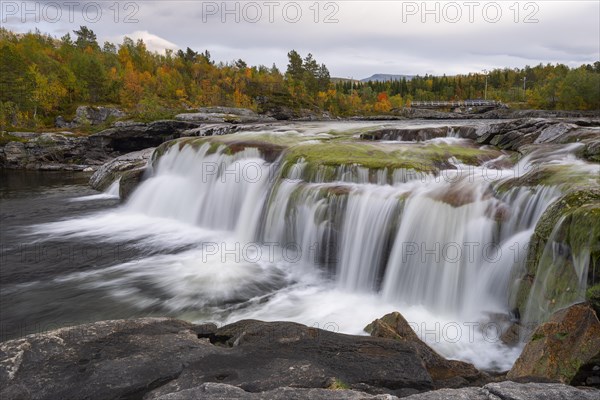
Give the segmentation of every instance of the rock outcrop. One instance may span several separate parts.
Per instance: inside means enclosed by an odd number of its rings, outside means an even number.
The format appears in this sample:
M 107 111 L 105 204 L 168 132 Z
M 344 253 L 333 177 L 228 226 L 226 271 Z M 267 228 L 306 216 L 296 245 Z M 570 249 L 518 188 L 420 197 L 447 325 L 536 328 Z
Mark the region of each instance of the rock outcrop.
M 114 107 L 92 106 L 79 106 L 76 110 L 76 115 L 73 121 L 67 122 L 62 116 L 58 116 L 55 121 L 56 128 L 74 128 L 86 125 L 99 125 L 108 122 L 112 119 L 122 118 L 127 115 L 121 110 Z
M 181 375 L 185 364 L 205 357 L 219 350 L 206 341 L 199 340 L 191 324 L 171 319 L 139 319 L 137 320 L 107 321 L 61 329 L 42 334 L 32 335 L 0 344 L 0 381 L 2 389 L 0 395 L 1 399 L 98 399 L 141 398 L 143 394 Z
M 96 148 L 109 152 L 115 151 L 120 153 L 124 153 L 142 150 L 146 148 L 155 147 L 168 140 L 180 137 L 183 131 L 199 127 L 200 124 L 186 121 L 164 120 L 160 120 L 149 123 L 125 122 L 116 123 L 113 127 L 94 134 L 89 137 L 90 144 Z
M 532 383 L 522 384 L 509 381 L 488 384 L 480 388 L 444 389 L 410 396 L 403 398 L 407 400 L 551 400 L 596 400 L 600 399 L 600 391 L 594 390 L 585 390 L 561 384 L 545 383 Z
M 435 387 L 458 387 L 470 385 L 477 383 L 482 384 L 490 380 L 490 377 L 479 371 L 471 364 L 454 360 L 448 360 L 443 357 L 421 340 L 411 328 L 409 324 L 399 312 L 393 312 L 375 320 L 364 328 L 371 336 L 391 339 L 405 343 L 412 347 L 419 356 L 434 382 Z
M 539 323 L 556 310 L 567 305 L 588 299 L 597 305 L 597 288 L 600 284 L 600 274 L 598 270 L 600 263 L 600 188 L 589 188 L 571 191 L 550 205 L 538 222 L 530 241 L 524 276 L 520 279 L 514 305 L 527 324 Z M 585 291 L 586 287 L 592 289 Z
M 139 182 L 146 170 L 149 161 L 155 148 L 149 148 L 143 150 L 126 154 L 118 157 L 101 166 L 91 177 L 89 183 L 92 188 L 102 192 L 118 179 L 120 179 L 120 197 L 125 198 Z
M 242 108 L 220 107 L 205 107 L 197 109 L 197 112 L 179 114 L 174 118 L 177 120 L 195 122 L 220 123 L 247 123 L 262 122 L 275 121 L 275 119 L 269 116 L 264 115 L 260 115 L 249 109 Z
M 551 399 L 570 400 L 597 400 L 600 393 L 593 391 L 580 389 L 560 384 L 542 384 L 534 383 L 522 384 L 508 381 L 499 383 L 489 384 L 481 388 L 445 389 L 402 397 L 407 400 L 547 400 Z M 247 392 L 235 386 L 216 383 L 205 383 L 195 388 L 156 397 L 148 397 L 153 400 L 219 399 L 254 400 L 264 399 L 275 400 L 303 399 L 312 400 L 398 400 L 398 397 L 390 395 L 370 395 L 363 392 L 352 390 L 309 389 L 284 387 L 264 392 L 256 393 Z
M 111 157 L 104 152 L 90 147 L 88 138 L 77 136 L 69 132 L 36 133 L 28 132 L 15 132 L 10 135 L 16 140 L 8 142 L 5 146 L 0 147 L 0 167 L 16 169 L 61 170 L 83 170 L 91 166 L 99 166 Z
M 241 321 L 218 329 L 214 324 L 196 325 L 168 318 L 144 318 L 133 320 L 105 321 L 60 329 L 0 343 L 0 397 L 4 400 L 29 399 L 143 399 L 149 400 L 200 399 L 395 399 L 406 396 L 412 400 L 462 399 L 477 400 L 536 400 L 546 399 L 587 400 L 598 399 L 600 391 L 584 390 L 560 384 L 524 384 L 511 382 L 491 383 L 479 388 L 446 389 L 417 394 L 432 389 L 432 382 L 419 357 L 407 343 L 383 338 L 345 335 L 285 322 Z
M 539 326 L 534 332 L 519 358 L 507 375 L 507 379 L 515 379 L 532 377 L 549 379 L 565 383 L 594 385 L 600 387 L 600 323 L 594 310 L 587 304 L 578 304 L 565 309 L 561 310 L 552 315 L 549 321 Z
M 447 127 L 437 127 L 433 128 L 416 128 L 412 129 L 408 128 L 404 129 L 394 128 L 385 128 L 367 132 L 360 135 L 360 139 L 373 140 L 387 140 L 410 141 L 422 141 L 440 137 L 447 137 L 449 128 Z
M 100 322 L 48 332 L 2 343 L 0 349 L 0 378 L 2 399 L 28 398 L 34 399 L 81 398 L 97 399 L 124 398 L 158 398 L 174 393 L 189 391 L 211 382 L 236 386 L 248 392 L 263 392 L 285 387 L 319 388 L 344 387 L 378 394 L 387 393 L 411 393 L 432 389 L 431 378 L 412 349 L 404 343 L 378 338 L 338 334 L 293 323 L 268 323 L 256 321 L 242 321 L 217 329 L 213 326 L 197 326 L 181 321 L 163 318 Z
M 419 391 L 432 389 L 431 379 L 414 350 L 405 344 L 380 338 L 339 334 L 294 323 L 284 322 L 269 323 L 251 320 L 247 320 L 228 325 L 212 332 L 206 332 L 199 335 L 207 338 L 219 348 L 227 349 L 228 357 L 212 357 L 209 363 L 198 363 L 193 365 L 175 381 L 160 388 L 156 393 L 161 394 L 194 387 L 209 380 L 232 384 L 250 392 L 268 391 L 283 386 L 323 388 L 331 386 L 333 381 L 343 382 L 343 386 L 376 394 L 401 392 L 405 390 Z
M 490 144 L 504 149 L 526 153 L 528 145 L 537 144 L 564 144 L 578 142 L 585 144 L 581 154 L 589 154 L 589 157 L 594 157 L 597 152 L 596 148 L 600 140 L 600 120 L 591 118 L 568 119 L 522 118 L 518 119 L 483 125 L 477 132 L 476 142 L 480 144 Z

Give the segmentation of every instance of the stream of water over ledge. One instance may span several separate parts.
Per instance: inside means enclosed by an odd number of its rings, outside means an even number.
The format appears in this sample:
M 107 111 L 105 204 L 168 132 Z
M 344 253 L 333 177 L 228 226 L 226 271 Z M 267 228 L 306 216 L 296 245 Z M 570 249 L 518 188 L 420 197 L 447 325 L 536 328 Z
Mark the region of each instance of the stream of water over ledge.
M 370 321 L 392 311 L 400 311 L 421 337 L 444 356 L 468 361 L 483 369 L 508 370 L 522 347 L 507 347 L 499 337 L 510 325 L 515 278 L 523 273 L 529 239 L 544 210 L 562 194 L 559 185 L 506 185 L 527 173 L 532 161 L 538 159 L 593 174 L 593 167 L 573 156 L 578 144 L 540 153 L 534 152 L 516 163 L 514 155 L 461 138 L 453 129 L 431 138 L 424 134 L 406 141 L 395 129 L 443 128 L 445 123 L 394 122 L 383 127 L 373 123 L 301 123 L 219 137 L 181 140 L 158 149 L 147 177 L 124 204 L 118 201 L 118 182 L 102 195 L 87 188 L 79 175 L 3 173 L 2 303 L 2 340 L 59 326 L 104 319 L 167 315 L 194 321 L 232 322 L 240 319 L 289 320 L 338 332 L 360 334 Z M 384 128 L 383 140 L 366 141 Z M 470 122 L 475 130 L 488 122 Z

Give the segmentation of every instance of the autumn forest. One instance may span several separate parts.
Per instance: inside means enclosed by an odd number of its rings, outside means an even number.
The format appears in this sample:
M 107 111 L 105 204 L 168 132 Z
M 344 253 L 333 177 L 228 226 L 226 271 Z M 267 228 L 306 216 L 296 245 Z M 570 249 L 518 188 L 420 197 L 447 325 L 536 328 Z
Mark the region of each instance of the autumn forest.
M 77 106 L 84 104 L 117 105 L 141 120 L 166 118 L 178 112 L 195 107 L 220 105 L 250 108 L 263 114 L 283 108 L 291 112 L 306 110 L 340 116 L 386 114 L 419 100 L 459 100 L 483 98 L 502 101 L 516 108 L 587 110 L 600 110 L 600 62 L 573 68 L 563 65 L 541 65 L 516 69 L 496 69 L 489 72 L 452 76 L 417 76 L 411 79 L 383 82 L 362 82 L 331 78 L 327 67 L 310 54 L 304 56 L 293 50 L 288 53 L 289 64 L 284 72 L 274 66 L 251 66 L 240 60 L 224 63 L 213 60 L 209 51 L 197 51 L 189 48 L 160 54 L 149 50 L 143 41 L 125 38 L 121 44 L 98 43 L 96 33 L 84 26 L 58 39 L 37 31 L 24 34 L 15 34 L 3 28 L 0 32 L 0 128 L 5 129 L 51 127 L 57 115 L 72 116 Z

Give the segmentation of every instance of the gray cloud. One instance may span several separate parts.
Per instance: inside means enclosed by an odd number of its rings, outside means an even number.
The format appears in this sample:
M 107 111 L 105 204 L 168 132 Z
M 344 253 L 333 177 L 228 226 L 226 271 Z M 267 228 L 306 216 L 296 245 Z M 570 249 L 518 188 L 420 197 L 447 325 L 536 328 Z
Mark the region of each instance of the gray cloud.
M 412 7 L 422 7 L 422 2 L 390 1 L 356 1 L 318 2 L 318 15 L 312 1 L 279 1 L 279 7 L 269 9 L 264 1 L 226 1 L 226 8 L 237 12 L 225 14 L 220 1 L 154 1 L 119 2 L 117 14 L 114 1 L 98 2 L 102 10 L 101 19 L 92 22 L 82 13 L 86 8 L 94 10 L 94 2 L 82 1 L 75 9 L 73 23 L 65 19 L 53 23 L 41 21 L 37 23 L 30 18 L 23 22 L 17 16 L 8 15 L 2 25 L 20 32 L 36 29 L 59 36 L 82 25 L 87 25 L 97 33 L 100 40 L 113 39 L 138 32 L 147 32 L 159 50 L 168 42 L 181 48 L 190 47 L 201 51 L 208 49 L 217 61 L 228 61 L 241 58 L 252 64 L 271 65 L 274 61 L 281 69 L 285 69 L 289 49 L 314 54 L 318 61 L 326 63 L 334 76 L 365 77 L 377 72 L 407 74 L 444 73 L 449 74 L 473 72 L 496 67 L 520 67 L 542 63 L 562 63 L 573 66 L 600 60 L 600 3 L 596 1 L 553 1 L 519 2 L 519 14 L 509 8 L 514 2 L 495 2 L 481 0 L 470 23 L 465 2 L 427 2 L 428 10 L 438 9 L 439 22 L 435 22 L 436 15 L 423 13 L 421 9 L 410 15 L 403 13 Z M 456 24 L 449 21 L 455 14 L 443 15 L 443 10 L 460 9 L 462 18 Z M 500 7 L 501 17 L 496 23 L 489 22 L 495 14 L 482 12 Z M 325 17 L 333 12 L 337 23 L 324 23 Z M 532 12 L 537 23 L 524 23 L 524 18 Z M 291 22 L 298 7 L 303 14 L 295 24 Z M 251 22 L 257 9 L 263 13 L 259 22 Z M 7 3 L 23 4 L 19 2 L 2 1 L 3 13 Z M 64 3 L 45 1 L 37 3 L 43 8 L 49 3 Z M 268 11 L 274 11 L 272 23 L 268 19 Z

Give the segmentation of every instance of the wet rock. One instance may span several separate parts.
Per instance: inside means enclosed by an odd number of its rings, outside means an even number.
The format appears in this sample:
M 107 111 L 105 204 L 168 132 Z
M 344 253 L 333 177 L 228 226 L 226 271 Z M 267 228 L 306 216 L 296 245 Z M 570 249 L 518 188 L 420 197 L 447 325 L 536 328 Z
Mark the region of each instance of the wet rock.
M 244 123 L 259 122 L 274 121 L 275 119 L 269 116 L 260 115 L 249 109 L 225 107 L 207 107 L 203 108 L 199 108 L 197 113 L 183 113 L 175 116 L 175 120 L 197 122 L 220 123 Z
M 560 122 L 546 128 L 541 131 L 539 136 L 534 142 L 535 144 L 550 142 L 554 141 L 567 133 L 571 130 L 577 128 L 577 125 L 566 123 Z
M 508 381 L 504 382 L 489 384 L 481 388 L 443 389 L 401 397 L 408 400 L 546 400 L 550 399 L 571 400 L 598 400 L 600 392 L 591 390 L 582 389 L 560 384 L 518 383 Z M 231 385 L 212 383 L 207 383 L 198 387 L 156 397 L 149 396 L 148 399 L 157 400 L 212 399 L 246 399 L 250 400 L 267 399 L 281 400 L 296 399 L 350 399 L 397 400 L 396 396 L 382 394 L 373 396 L 363 392 L 352 390 L 307 389 L 286 387 L 258 393 L 250 393 Z
M 223 123 L 218 123 L 216 124 L 205 124 L 199 127 L 186 130 L 181 133 L 181 136 L 188 136 L 192 137 L 196 136 L 200 137 L 211 136 L 218 136 L 222 135 L 231 134 L 241 130 L 244 127 L 240 125 L 227 124 Z
M 315 388 L 327 388 L 332 377 L 352 390 L 356 386 L 381 388 L 389 393 L 404 388 L 427 390 L 432 388 L 431 379 L 413 349 L 407 344 L 380 338 L 339 334 L 294 323 L 284 322 L 269 323 L 251 320 L 247 320 L 228 325 L 206 336 L 216 346 L 224 349 L 229 356 L 211 357 L 204 362 L 192 364 L 174 381 L 156 390 L 153 398 L 173 392 L 194 388 L 206 382 L 215 382 L 233 385 L 250 392 L 262 392 L 285 386 Z
M 278 322 L 242 321 L 219 328 L 213 324 L 196 325 L 168 318 L 143 318 L 134 320 L 103 321 L 28 336 L 0 343 L 0 395 L 3 400 L 30 399 L 143 399 L 148 400 L 207 399 L 396 399 L 401 396 L 416 400 L 463 399 L 475 400 L 522 399 L 568 399 L 587 400 L 598 399 L 598 391 L 587 391 L 559 384 L 525 384 L 510 382 L 488 384 L 482 388 L 448 389 L 416 394 L 432 387 L 431 380 L 414 351 L 407 343 L 383 338 L 343 335 L 294 323 Z
M 571 384 L 581 368 L 592 360 L 600 360 L 600 322 L 594 310 L 587 304 L 578 304 L 562 310 L 553 314 L 549 321 L 539 326 L 533 333 L 530 340 L 506 377 L 512 379 L 531 377 L 539 377 Z M 600 364 L 596 364 L 599 368 L 595 375 L 600 378 Z
M 4 167 L 10 167 L 19 166 L 23 164 L 27 164 L 28 158 L 27 160 L 28 155 L 23 142 L 9 142 L 4 146 L 3 151 L 3 155 L 2 159 Z
M 241 321 L 218 329 L 213 325 L 196 326 L 182 321 L 164 318 L 134 320 L 107 321 L 67 328 L 5 342 L 0 345 L 0 379 L 2 399 L 26 398 L 31 399 L 83 398 L 92 399 L 121 398 L 184 398 L 207 392 L 209 397 L 223 389 L 209 383 L 232 385 L 241 389 L 225 388 L 229 393 L 236 394 L 267 392 L 267 395 L 306 398 L 330 395 L 367 396 L 343 391 L 347 389 L 377 392 L 370 394 L 403 393 L 432 389 L 431 379 L 412 348 L 403 343 L 380 338 L 344 335 L 293 323 L 279 322 Z M 296 393 L 286 387 L 307 388 Z
M 232 141 L 227 144 L 228 150 L 231 154 L 234 154 L 243 151 L 248 148 L 256 148 L 260 153 L 263 159 L 264 159 L 268 162 L 272 162 L 276 161 L 281 154 L 285 149 L 285 147 L 277 144 L 271 143 L 264 141 L 242 140 L 235 140 L 237 141 Z
M 439 390 L 405 397 L 406 400 L 547 400 L 551 399 L 556 400 L 598 400 L 600 397 L 600 392 L 595 390 L 586 390 L 560 384 L 544 383 L 528 383 L 524 384 L 507 381 L 498 383 L 491 383 L 479 388 L 447 389 Z
M 454 360 L 447 360 L 436 352 L 419 338 L 401 314 L 397 312 L 393 312 L 373 321 L 373 322 L 365 327 L 365 331 L 371 334 L 371 336 L 392 339 L 408 345 L 415 350 L 421 360 L 429 373 L 437 388 L 452 386 L 466 386 L 473 382 L 477 382 L 481 383 L 490 378 L 479 371 L 471 364 Z M 462 380 L 456 380 L 456 378 L 462 378 Z
M 145 165 L 140 167 L 139 167 L 123 172 L 120 178 L 119 183 L 119 195 L 120 199 L 124 200 L 128 198 L 135 189 L 143 180 L 146 174 L 147 169 Z
M 538 118 L 523 118 L 514 120 L 499 122 L 479 127 L 476 133 L 477 137 L 476 142 L 480 144 L 491 144 L 507 150 L 518 151 L 523 153 L 526 146 L 533 144 L 558 143 L 570 143 L 576 141 L 583 141 L 588 143 L 597 141 L 599 131 L 594 128 L 600 125 L 600 119 L 572 119 L 566 120 Z
M 287 387 L 277 388 L 272 390 L 256 393 L 248 392 L 238 387 L 230 385 L 217 383 L 205 383 L 197 387 L 183 390 L 173 393 L 166 394 L 155 397 L 151 394 L 146 400 L 173 400 L 204 399 L 208 400 L 217 399 L 262 400 L 262 399 L 279 400 L 308 399 L 313 400 L 394 400 L 398 397 L 389 395 L 370 395 L 366 393 L 353 390 L 295 388 Z
M 138 123 L 132 124 L 117 124 L 113 127 L 94 134 L 89 137 L 90 144 L 96 148 L 108 152 L 116 151 L 122 153 L 131 152 L 157 146 L 166 141 L 180 137 L 182 132 L 191 129 L 199 127 L 199 123 L 183 121 L 167 120 L 160 120 L 145 124 Z
M 593 162 L 600 163 L 600 129 L 593 133 L 597 134 L 594 139 L 587 141 L 583 150 L 581 156 L 586 159 Z
M 47 333 L 31 335 L 21 339 L 0 343 L 0 396 L 3 400 L 18 399 L 100 399 L 139 398 L 156 387 L 177 377 L 189 362 L 200 359 L 219 351 L 207 341 L 199 341 L 190 323 L 166 318 L 107 321 L 56 330 Z
M 360 139 L 371 140 L 386 140 L 409 141 L 423 141 L 441 137 L 447 137 L 450 127 L 431 127 L 429 128 L 403 129 L 393 128 L 386 128 L 364 133 L 360 135 Z
M 83 170 L 88 167 L 102 164 L 109 157 L 104 153 L 89 148 L 89 143 L 86 137 L 78 137 L 69 132 L 36 133 L 28 132 L 16 132 L 11 135 L 20 139 L 10 142 L 0 148 L 0 166 L 7 168 L 24 169 L 55 170 Z
M 279 121 L 283 120 L 308 121 L 316 121 L 331 120 L 332 118 L 328 113 L 306 109 L 294 109 L 283 106 L 272 106 L 265 110 L 264 115 L 270 119 Z
M 89 183 L 92 188 L 100 191 L 104 191 L 117 179 L 121 178 L 120 189 L 124 195 L 120 198 L 125 198 L 139 182 L 144 172 L 149 160 L 153 154 L 154 148 L 150 148 L 130 153 L 120 156 L 102 165 L 91 177 Z
M 506 329 L 501 333 L 500 339 L 503 343 L 509 346 L 516 346 L 520 344 L 522 335 L 525 335 L 526 333 L 522 327 L 518 323 L 513 323 Z
M 585 292 L 585 287 L 592 288 L 600 283 L 600 275 L 597 270 L 600 263 L 600 189 L 589 188 L 571 191 L 550 205 L 542 215 L 531 237 L 527 255 L 525 275 L 521 278 L 515 305 L 521 315 L 527 318 L 527 324 L 543 322 L 543 318 L 562 307 L 584 300 L 594 292 Z M 580 265 L 586 259 L 588 263 L 587 267 Z M 583 279 L 583 286 L 581 272 L 588 272 Z
M 477 128 L 476 128 L 472 126 L 458 126 L 460 127 L 455 127 L 453 128 L 456 132 L 460 138 L 470 139 L 474 140 L 477 139 Z

